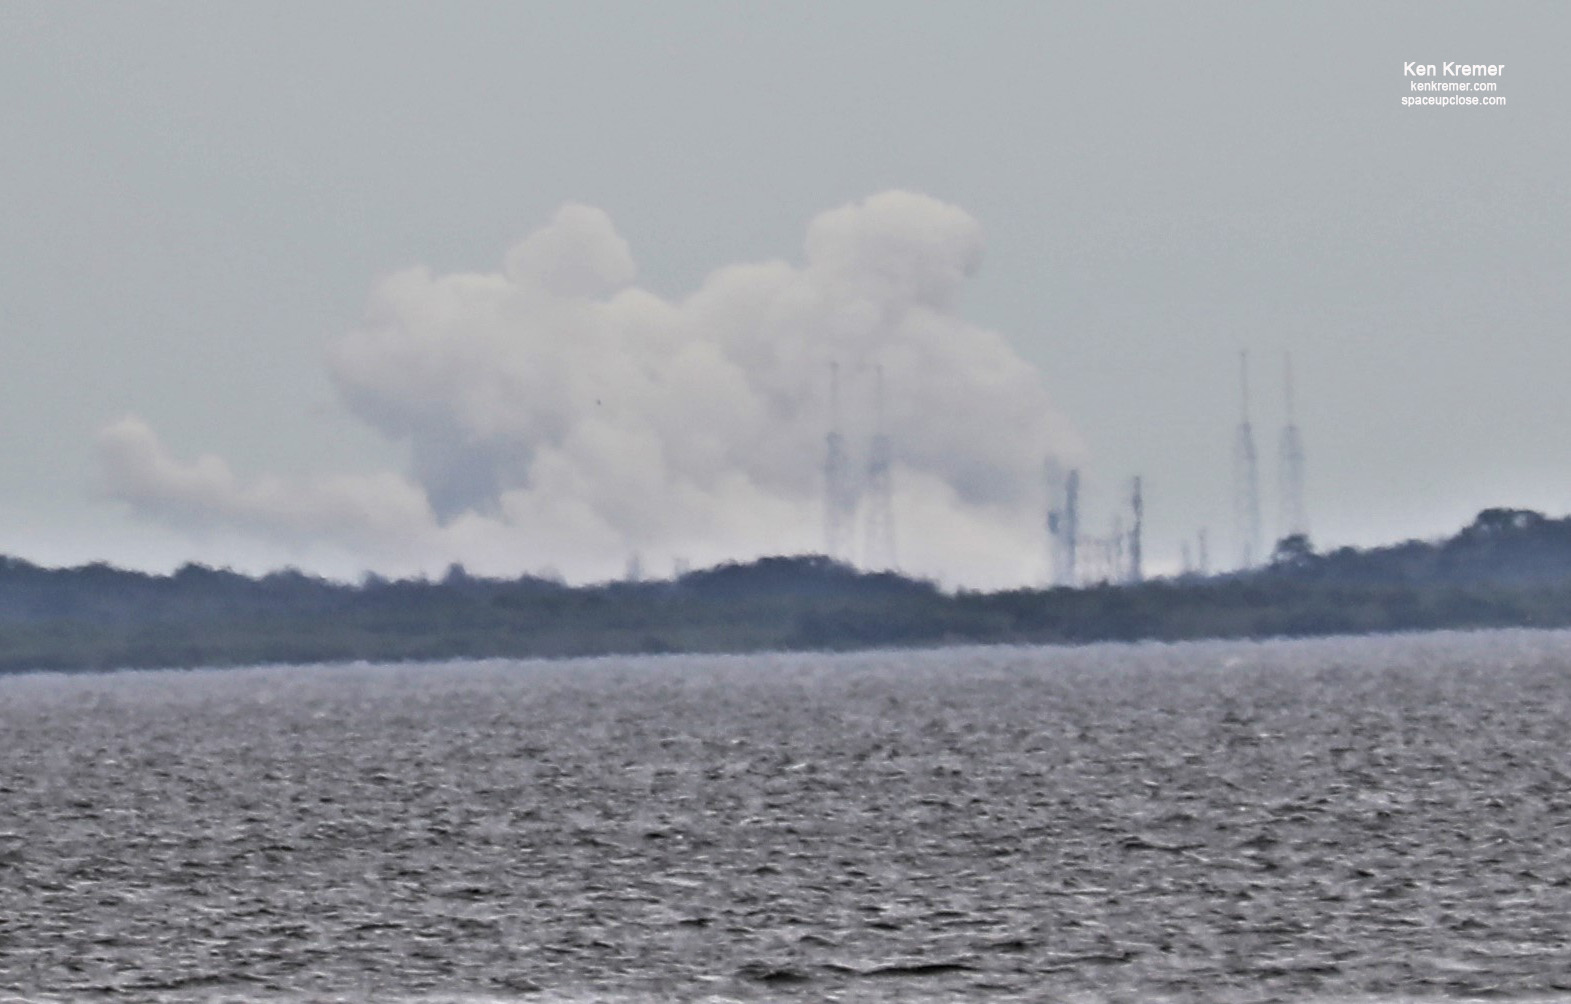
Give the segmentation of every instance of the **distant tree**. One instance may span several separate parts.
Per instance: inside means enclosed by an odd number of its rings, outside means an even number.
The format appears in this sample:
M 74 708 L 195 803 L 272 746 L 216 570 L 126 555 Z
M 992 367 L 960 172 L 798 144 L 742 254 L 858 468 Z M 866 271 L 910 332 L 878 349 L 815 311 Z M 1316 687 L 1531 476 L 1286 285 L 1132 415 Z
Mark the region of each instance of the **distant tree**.
M 1295 533 L 1280 539 L 1276 544 L 1270 559 L 1271 566 L 1278 569 L 1293 570 L 1303 569 L 1312 563 L 1316 555 L 1307 534 Z
M 1536 530 L 1546 522 L 1546 517 L 1541 513 L 1532 510 L 1497 507 L 1483 510 L 1475 518 L 1472 524 L 1458 533 L 1457 539 L 1471 540 L 1495 538 L 1515 532 Z

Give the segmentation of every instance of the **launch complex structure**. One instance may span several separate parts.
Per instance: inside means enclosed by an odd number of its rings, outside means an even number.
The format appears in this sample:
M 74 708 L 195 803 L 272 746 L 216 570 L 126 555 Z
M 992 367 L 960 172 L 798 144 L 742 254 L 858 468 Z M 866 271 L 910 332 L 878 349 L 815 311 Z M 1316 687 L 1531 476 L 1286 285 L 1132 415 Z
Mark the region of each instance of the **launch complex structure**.
M 1257 567 L 1270 557 L 1262 548 L 1262 523 L 1257 455 L 1250 413 L 1248 353 L 1244 350 L 1240 355 L 1241 416 L 1235 435 L 1233 464 L 1234 470 L 1234 514 L 1239 569 Z M 1278 540 L 1293 537 L 1307 537 L 1309 531 L 1304 498 L 1304 450 L 1295 412 L 1293 375 L 1291 355 L 1284 356 L 1284 423 L 1279 441 L 1278 460 Z
M 861 371 L 871 370 L 874 402 L 872 428 L 863 465 L 854 464 L 842 429 L 840 365 L 829 364 L 829 430 L 825 439 L 824 482 L 825 553 L 831 558 L 872 571 L 897 571 L 896 538 L 892 475 L 894 446 L 886 425 L 882 366 L 862 367 Z M 1080 469 L 1063 467 L 1057 457 L 1048 457 L 1044 466 L 1046 489 L 1047 584 L 1062 587 L 1137 583 L 1144 580 L 1144 485 L 1138 474 L 1127 483 L 1126 505 L 1113 516 L 1110 532 L 1101 536 L 1086 533 L 1082 525 Z M 1258 456 L 1250 413 L 1248 350 L 1240 352 L 1240 419 L 1233 435 L 1233 513 L 1238 570 L 1255 568 L 1270 557 L 1263 549 Z M 1278 539 L 1309 535 L 1304 496 L 1304 447 L 1296 418 L 1291 355 L 1284 356 L 1284 420 L 1278 448 Z M 1196 533 L 1193 552 L 1187 539 L 1181 545 L 1183 575 L 1211 574 L 1208 532 L 1204 527 Z
M 863 530 L 862 567 L 875 571 L 897 570 L 892 476 L 893 446 L 885 425 L 883 368 L 873 367 L 874 391 L 873 429 L 863 470 L 858 473 L 851 460 L 842 427 L 839 363 L 830 363 L 830 429 L 827 435 L 824 469 L 825 501 L 825 553 L 835 560 L 853 564 L 859 513 Z
M 1130 583 L 1142 581 L 1142 536 L 1144 509 L 1142 478 L 1133 478 L 1128 496 L 1131 528 L 1124 530 L 1121 516 L 1115 516 L 1111 535 L 1093 538 L 1082 533 L 1080 511 L 1080 473 L 1077 468 L 1066 472 L 1050 457 L 1046 466 L 1049 503 L 1046 522 L 1052 585 L 1073 587 L 1101 583 Z M 1240 352 L 1240 420 L 1233 435 L 1233 518 L 1238 570 L 1250 570 L 1271 557 L 1263 549 L 1258 456 L 1250 413 L 1248 353 Z M 1284 357 L 1285 416 L 1278 451 L 1279 497 L 1278 538 L 1307 537 L 1309 531 L 1304 498 L 1304 449 L 1295 411 L 1291 355 Z M 1193 553 L 1187 540 L 1181 546 L 1183 575 L 1207 575 L 1211 573 L 1208 534 L 1204 527 L 1197 532 Z

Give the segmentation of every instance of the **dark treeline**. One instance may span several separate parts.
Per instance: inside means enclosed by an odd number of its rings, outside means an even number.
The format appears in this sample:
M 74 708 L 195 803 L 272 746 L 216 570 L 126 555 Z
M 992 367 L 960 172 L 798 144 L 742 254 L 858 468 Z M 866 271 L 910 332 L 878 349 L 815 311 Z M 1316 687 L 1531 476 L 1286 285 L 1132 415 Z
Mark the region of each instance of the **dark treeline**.
M 946 593 L 931 583 L 888 573 L 864 573 L 819 556 L 778 557 L 691 572 L 671 581 L 623 582 L 577 587 L 530 576 L 509 580 L 474 578 L 455 566 L 441 581 L 368 579 L 359 585 L 336 583 L 291 570 L 257 578 L 192 564 L 164 577 L 98 565 L 53 570 L 0 557 L 0 671 L 242 665 L 260 663 L 856 648 L 964 643 L 1079 643 L 1112 640 L 1269 637 L 1505 626 L 1571 626 L 1571 521 L 1523 510 L 1491 509 L 1450 539 L 1316 553 L 1304 537 L 1283 539 L 1268 566 L 1246 573 L 1087 588 Z

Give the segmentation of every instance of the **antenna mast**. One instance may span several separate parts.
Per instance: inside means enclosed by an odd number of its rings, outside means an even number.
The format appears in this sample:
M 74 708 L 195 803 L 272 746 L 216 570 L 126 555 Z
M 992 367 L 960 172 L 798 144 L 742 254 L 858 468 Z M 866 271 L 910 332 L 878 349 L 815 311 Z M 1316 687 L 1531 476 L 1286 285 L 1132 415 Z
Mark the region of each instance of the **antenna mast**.
M 1064 573 L 1061 584 L 1069 586 L 1078 586 L 1077 552 L 1079 536 L 1079 497 L 1080 475 L 1078 468 L 1070 470 L 1065 488 L 1064 523 L 1062 538 L 1064 550 Z
M 893 571 L 896 567 L 895 540 L 891 480 L 892 446 L 890 438 L 885 430 L 884 409 L 884 382 L 882 365 L 875 368 L 875 431 L 871 440 L 866 473 L 866 485 L 869 498 L 866 519 L 866 537 L 865 550 L 866 568 Z
M 1049 564 L 1051 585 L 1071 588 L 1078 584 L 1076 563 L 1078 536 L 1078 509 L 1079 469 L 1072 469 L 1065 474 L 1055 458 L 1049 457 L 1044 464 L 1049 498 L 1046 525 L 1049 537 Z
M 1296 421 L 1292 362 L 1290 353 L 1285 357 L 1284 382 L 1286 413 L 1286 423 L 1283 428 L 1280 443 L 1279 473 L 1280 477 L 1280 536 L 1308 535 L 1308 524 L 1304 500 L 1304 454 L 1300 432 Z
M 1254 437 L 1249 415 L 1248 354 L 1246 349 L 1240 353 L 1241 420 L 1236 431 L 1234 451 L 1235 509 L 1235 529 L 1238 541 L 1239 567 L 1247 570 L 1259 563 L 1261 527 L 1258 481 L 1258 465 Z
M 1129 557 L 1128 582 L 1137 584 L 1143 581 L 1142 550 L 1143 514 L 1144 514 L 1142 478 L 1138 475 L 1133 478 L 1131 494 L 1131 505 L 1133 520 L 1129 536 Z
M 837 561 L 849 561 L 849 518 L 855 502 L 849 483 L 848 461 L 844 438 L 840 431 L 839 394 L 839 363 L 830 362 L 830 427 L 826 437 L 826 452 L 824 464 L 825 502 L 825 548 L 827 556 Z

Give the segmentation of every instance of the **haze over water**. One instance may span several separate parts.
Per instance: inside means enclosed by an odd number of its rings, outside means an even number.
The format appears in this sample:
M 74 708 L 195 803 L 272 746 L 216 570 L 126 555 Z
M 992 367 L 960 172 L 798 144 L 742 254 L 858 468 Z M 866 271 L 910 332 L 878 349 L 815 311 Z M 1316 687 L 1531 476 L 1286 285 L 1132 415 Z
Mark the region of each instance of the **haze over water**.
M 0 998 L 61 1000 L 1020 1001 L 1571 999 L 1566 918 L 1571 916 L 1571 632 L 1502 632 L 1349 640 L 805 655 L 0 677 Z

